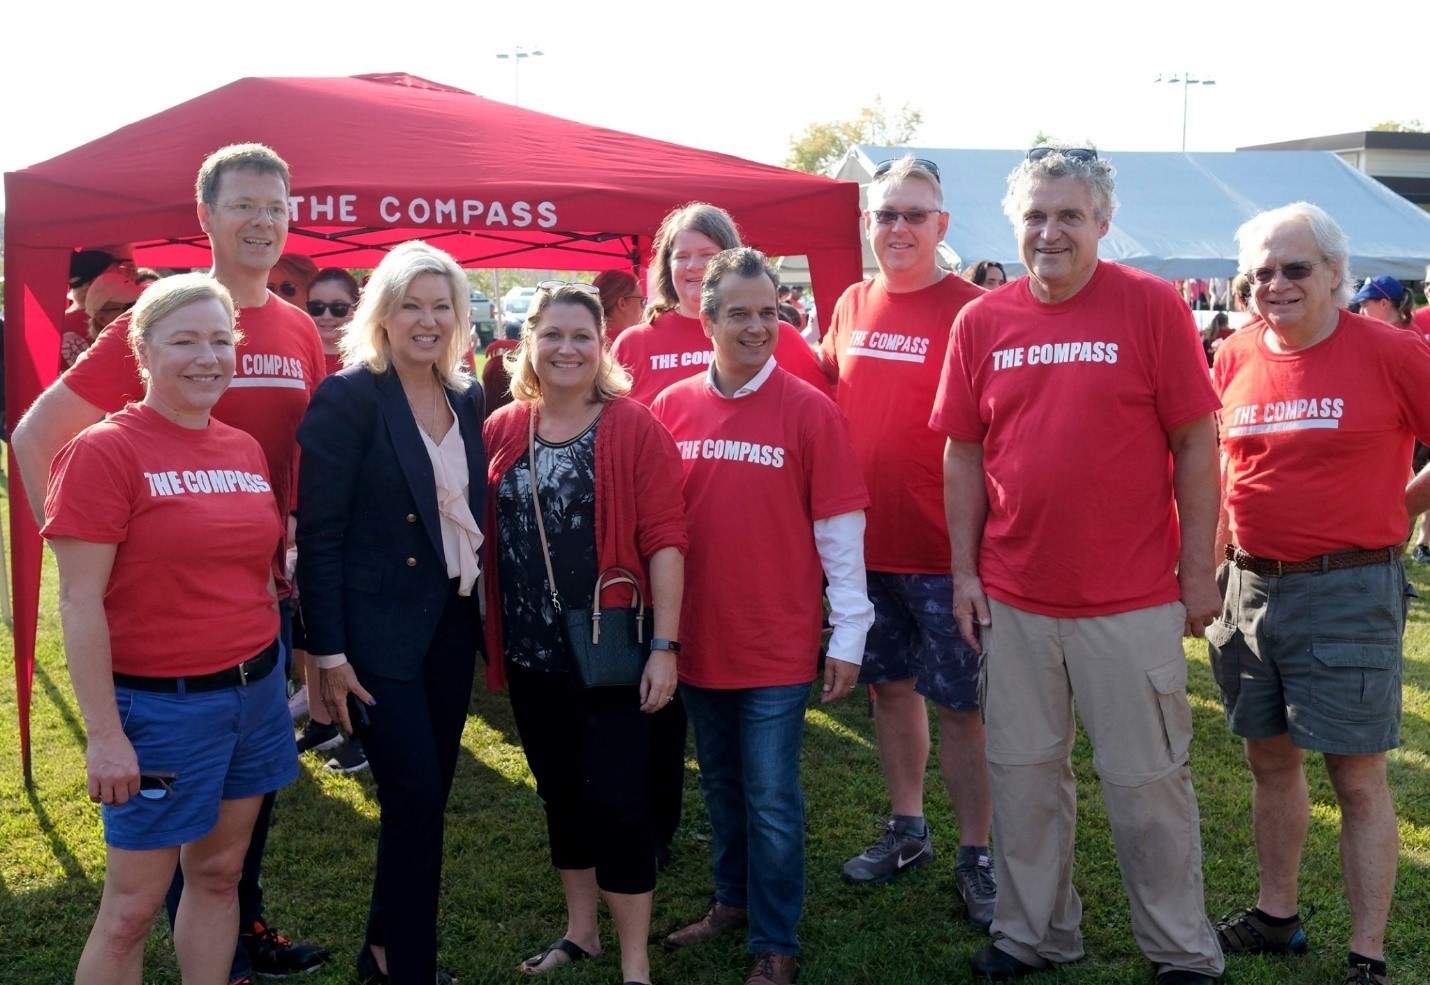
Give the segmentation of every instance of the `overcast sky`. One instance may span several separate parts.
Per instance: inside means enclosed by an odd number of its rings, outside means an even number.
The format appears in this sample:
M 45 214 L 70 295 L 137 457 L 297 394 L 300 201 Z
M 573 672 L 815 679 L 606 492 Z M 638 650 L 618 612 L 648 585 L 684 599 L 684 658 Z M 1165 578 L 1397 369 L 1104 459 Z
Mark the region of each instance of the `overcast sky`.
M 0 171 L 28 166 L 244 76 L 328 76 L 403 71 L 509 103 L 519 104 L 562 117 L 772 163 L 782 163 L 791 138 L 811 122 L 851 117 L 878 95 L 890 106 L 913 105 L 925 118 L 915 143 L 933 147 L 1022 148 L 1040 131 L 1072 141 L 1092 140 L 1101 150 L 1177 150 L 1181 146 L 1183 98 L 1188 99 L 1187 149 L 1203 151 L 1366 129 L 1381 121 L 1417 118 L 1430 128 L 1430 4 L 1393 0 L 1364 7 L 1213 0 L 1190 4 L 1103 2 L 979 4 L 942 0 L 852 6 L 871 12 L 852 20 L 830 3 L 605 1 L 601 3 L 426 0 L 422 3 L 144 0 L 133 4 L 40 1 L 7 4 Z M 1154 78 L 1188 73 L 1215 86 L 1157 84 Z M 518 47 L 545 53 L 514 64 L 495 55 Z

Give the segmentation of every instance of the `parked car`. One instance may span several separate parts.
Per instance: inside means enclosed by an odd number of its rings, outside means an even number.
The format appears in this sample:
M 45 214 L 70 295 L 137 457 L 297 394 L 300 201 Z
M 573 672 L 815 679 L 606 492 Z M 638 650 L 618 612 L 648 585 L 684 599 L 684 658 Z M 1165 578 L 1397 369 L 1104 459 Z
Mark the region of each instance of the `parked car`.
M 519 339 L 521 328 L 524 323 L 535 293 L 535 288 L 515 288 L 504 296 L 502 308 L 503 333 L 507 339 Z
M 484 350 L 496 336 L 498 318 L 496 305 L 481 291 L 473 290 L 470 297 L 472 329 L 477 349 Z

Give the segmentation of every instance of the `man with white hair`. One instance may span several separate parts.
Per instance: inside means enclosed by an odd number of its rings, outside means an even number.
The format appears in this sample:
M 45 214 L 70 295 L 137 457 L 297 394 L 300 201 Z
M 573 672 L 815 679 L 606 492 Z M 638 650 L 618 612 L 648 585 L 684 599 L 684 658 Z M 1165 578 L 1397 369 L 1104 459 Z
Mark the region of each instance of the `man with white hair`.
M 1112 166 L 1091 149 L 1038 147 L 1010 174 L 1005 204 L 1029 275 L 969 303 L 956 318 L 930 425 L 945 437 L 945 499 L 951 543 L 955 615 L 965 640 L 981 654 L 987 762 L 993 801 L 993 845 L 999 884 L 990 945 L 973 957 L 973 972 L 995 979 L 1023 978 L 1082 958 L 1081 902 L 1072 884 L 1076 791 L 1070 756 L 1075 735 L 1074 702 L 1090 739 L 1138 944 L 1155 966 L 1158 985 L 1209 985 L 1222 972 L 1222 955 L 1204 909 L 1197 803 L 1188 766 L 1191 727 L 1181 635 L 1199 635 L 1218 610 L 1212 551 L 1217 507 L 1214 413 L 1217 405 L 1190 310 L 1166 281 L 1097 258 L 1115 207 Z
M 1346 237 L 1324 210 L 1303 202 L 1261 214 L 1237 230 L 1241 268 L 1249 278 L 1259 319 L 1225 342 L 1217 355 L 1212 378 L 1220 398 L 1224 498 L 1217 539 L 1226 559 L 1218 573 L 1225 600 L 1221 618 L 1206 629 L 1212 663 L 1231 731 L 1244 739 L 1253 781 L 1252 821 L 1260 881 L 1256 904 L 1224 918 L 1216 928 L 1225 953 L 1304 954 L 1308 947 L 1298 909 L 1298 871 L 1309 822 L 1309 795 L 1304 772 L 1305 751 L 1321 752 L 1342 814 L 1341 862 L 1353 927 L 1345 985 L 1387 985 L 1384 938 L 1398 859 L 1398 826 L 1386 775 L 1386 751 L 1398 746 L 1406 579 L 1401 553 L 1410 515 L 1430 507 L 1430 471 L 1405 484 L 1413 440 L 1430 441 L 1430 350 L 1412 333 L 1345 310 L 1352 287 Z

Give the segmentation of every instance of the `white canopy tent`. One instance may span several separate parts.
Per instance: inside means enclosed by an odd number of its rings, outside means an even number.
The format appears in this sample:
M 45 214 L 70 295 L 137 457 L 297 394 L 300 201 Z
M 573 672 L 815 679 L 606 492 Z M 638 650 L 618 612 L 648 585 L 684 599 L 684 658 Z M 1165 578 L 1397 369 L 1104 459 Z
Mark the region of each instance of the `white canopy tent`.
M 1249 151 L 1198 153 L 1108 151 L 1104 153 L 1116 168 L 1119 206 L 1099 255 L 1170 279 L 1228 277 L 1236 273 L 1235 229 L 1259 212 L 1304 199 L 1323 207 L 1345 231 L 1350 241 L 1352 275 L 1358 279 L 1383 273 L 1405 280 L 1421 280 L 1430 259 L 1430 214 L 1327 151 Z M 941 251 L 945 265 L 956 268 L 985 258 L 1001 261 L 1011 276 L 1023 273 L 1013 232 L 1001 206 L 1007 176 L 1026 153 L 1020 150 L 966 150 L 912 147 L 896 148 L 861 145 L 850 150 L 834 176 L 867 185 L 878 162 L 910 153 L 939 165 L 950 222 Z M 800 282 L 798 258 L 792 258 L 781 268 L 790 283 Z M 875 270 L 866 242 L 863 262 L 867 276 Z

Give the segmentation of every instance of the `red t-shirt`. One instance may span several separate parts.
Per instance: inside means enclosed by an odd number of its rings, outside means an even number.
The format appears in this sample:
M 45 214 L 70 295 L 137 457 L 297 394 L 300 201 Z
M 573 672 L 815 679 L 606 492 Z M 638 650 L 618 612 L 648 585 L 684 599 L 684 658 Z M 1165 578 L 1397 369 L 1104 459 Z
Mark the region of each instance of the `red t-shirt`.
M 323 355 L 324 363 L 324 373 L 325 377 L 338 372 L 343 368 L 342 363 L 342 355 L 339 353 L 329 353 L 324 351 Z
M 1164 604 L 1181 597 L 1174 571 L 1180 547 L 1167 433 L 1218 409 L 1195 323 L 1183 299 L 1168 283 L 1151 275 L 1103 261 L 1077 296 L 1058 304 L 1040 303 L 1023 278 L 968 305 L 957 317 L 930 425 L 955 440 L 981 443 L 989 505 L 979 559 L 981 581 L 989 595 L 1019 609 L 1056 617 L 1092 617 Z
M 1415 311 L 1412 316 L 1412 325 L 1424 336 L 1427 341 L 1430 341 L 1430 304 Z
M 239 309 L 237 323 L 244 336 L 236 348 L 236 367 L 233 381 L 213 409 L 213 418 L 253 435 L 264 452 L 275 499 L 283 516 L 288 516 L 296 506 L 297 429 L 314 389 L 325 375 L 325 357 L 316 327 L 310 315 L 270 293 L 263 307 Z M 144 397 L 144 386 L 127 338 L 129 321 L 127 312 L 104 330 L 93 345 L 61 378 L 74 393 L 109 414 Z M 275 560 L 275 575 L 282 598 L 288 595 L 281 550 Z
M 680 681 L 697 686 L 727 689 L 806 683 L 814 678 L 822 624 L 822 568 L 813 536 L 813 521 L 868 507 L 868 497 L 853 455 L 846 420 L 832 402 L 779 367 L 754 394 L 730 400 L 708 386 L 705 377 L 690 378 L 665 390 L 651 408 L 676 441 L 684 466 L 686 519 L 689 534 L 681 624 L 683 648 L 678 664 Z
M 43 536 L 118 545 L 104 600 L 114 671 L 140 676 L 167 677 L 213 673 L 254 657 L 278 634 L 278 615 L 269 586 L 272 558 L 284 535 L 261 449 L 252 437 L 215 419 L 202 431 L 181 427 L 143 404 L 131 404 L 77 435 L 53 460 L 48 481 Z
M 869 569 L 889 572 L 948 575 L 951 567 L 943 493 L 943 436 L 927 426 L 954 319 L 963 306 L 987 292 L 957 276 L 945 276 L 938 283 L 911 293 L 890 293 L 877 278 L 849 287 L 837 303 L 821 348 L 826 359 L 839 367 L 836 401 L 848 418 L 856 452 L 871 498 L 865 537 L 865 564 Z
M 1402 543 L 1410 523 L 1403 497 L 1414 438 L 1430 440 L 1430 352 L 1419 337 L 1373 319 L 1343 311 L 1335 332 L 1319 344 L 1295 353 L 1273 353 L 1264 342 L 1264 325 L 1258 320 L 1219 347 L 1212 378 L 1223 402 L 1220 418 L 1222 446 L 1227 463 L 1226 502 L 1233 542 L 1252 555 L 1291 562 L 1350 548 L 1374 549 Z
M 704 332 L 699 319 L 687 317 L 673 310 L 661 314 L 652 323 L 633 326 L 620 334 L 612 345 L 611 355 L 631 373 L 633 385 L 630 397 L 648 406 L 667 386 L 706 371 L 713 358 L 712 344 Z M 829 396 L 833 396 L 833 388 L 808 344 L 794 327 L 782 321 L 774 355 L 779 366 Z

